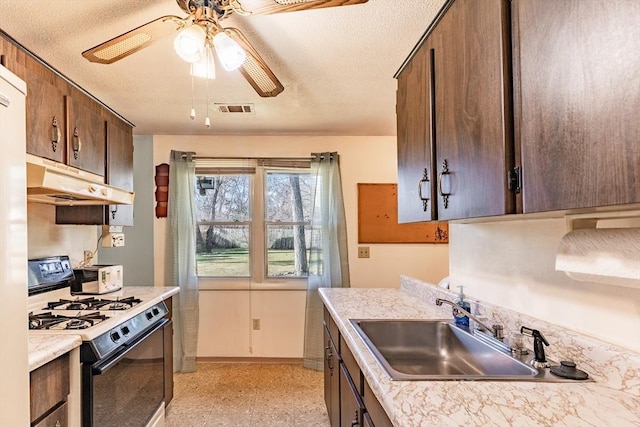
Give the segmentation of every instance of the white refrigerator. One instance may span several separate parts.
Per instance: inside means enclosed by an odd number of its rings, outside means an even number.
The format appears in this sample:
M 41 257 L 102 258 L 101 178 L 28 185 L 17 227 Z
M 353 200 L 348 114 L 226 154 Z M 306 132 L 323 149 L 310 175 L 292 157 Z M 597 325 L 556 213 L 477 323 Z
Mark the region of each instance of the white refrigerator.
M 5 68 L 0 65 L 0 205 L 0 277 L 0 397 L 0 426 L 29 426 L 29 404 L 28 324 L 27 319 L 27 218 L 26 191 L 26 111 L 25 106 L 26 84 Z

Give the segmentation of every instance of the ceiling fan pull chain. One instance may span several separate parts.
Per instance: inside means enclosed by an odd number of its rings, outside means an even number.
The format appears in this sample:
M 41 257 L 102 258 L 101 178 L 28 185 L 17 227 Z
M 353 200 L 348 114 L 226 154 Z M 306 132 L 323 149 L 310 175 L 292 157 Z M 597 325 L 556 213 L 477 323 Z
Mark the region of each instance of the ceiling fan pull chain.
M 205 126 L 208 130 L 209 129 L 211 125 L 209 115 L 209 80 L 210 79 L 206 78 L 206 113 Z M 210 49 L 205 49 L 205 54 L 207 57 L 207 65 L 209 62 L 209 60 L 213 60 L 213 58 L 209 58 L 210 54 Z
M 192 73 L 191 75 L 191 87 L 192 91 L 191 98 L 191 109 L 190 116 L 191 120 L 195 120 L 196 115 L 194 107 L 194 77 Z

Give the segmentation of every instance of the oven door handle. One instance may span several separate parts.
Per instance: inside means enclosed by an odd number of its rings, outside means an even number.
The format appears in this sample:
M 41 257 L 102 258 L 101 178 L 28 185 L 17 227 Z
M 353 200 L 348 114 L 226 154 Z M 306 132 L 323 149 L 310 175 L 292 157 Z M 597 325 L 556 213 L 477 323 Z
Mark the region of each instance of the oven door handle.
M 169 319 L 163 318 L 149 329 L 142 335 L 131 342 L 123 345 L 122 349 L 105 359 L 97 363 L 92 366 L 92 375 L 100 375 L 106 372 L 124 358 L 128 352 L 134 348 L 152 334 L 166 325 L 169 321 Z

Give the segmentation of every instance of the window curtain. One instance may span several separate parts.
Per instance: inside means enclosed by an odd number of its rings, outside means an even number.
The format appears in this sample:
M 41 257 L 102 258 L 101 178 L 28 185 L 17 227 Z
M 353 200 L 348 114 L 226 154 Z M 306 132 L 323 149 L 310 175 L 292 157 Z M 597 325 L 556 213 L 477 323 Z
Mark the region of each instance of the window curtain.
M 305 319 L 305 331 L 303 365 L 309 369 L 323 370 L 324 353 L 323 322 L 323 306 L 318 292 L 319 288 L 344 287 L 349 287 L 349 277 L 346 224 L 338 153 L 312 153 L 312 168 L 316 168 L 316 179 L 315 192 L 311 223 L 310 265 L 307 286 L 307 295 Z
M 193 372 L 196 368 L 196 360 L 199 308 L 198 281 L 196 271 L 196 238 L 195 234 L 196 226 L 195 203 L 194 197 L 195 167 L 194 153 L 171 151 L 169 190 L 166 256 L 166 280 L 168 285 L 179 286 L 179 293 L 173 296 L 173 312 L 174 330 L 173 351 L 175 372 Z

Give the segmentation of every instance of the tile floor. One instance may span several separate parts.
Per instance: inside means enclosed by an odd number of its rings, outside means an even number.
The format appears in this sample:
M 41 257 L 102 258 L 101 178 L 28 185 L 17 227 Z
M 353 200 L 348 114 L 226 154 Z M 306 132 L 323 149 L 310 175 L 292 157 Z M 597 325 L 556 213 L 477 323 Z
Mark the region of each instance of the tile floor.
M 294 427 L 299 426 L 330 427 L 324 402 L 323 373 L 306 369 L 297 364 L 275 364 L 221 363 L 199 362 L 195 373 L 174 373 L 174 398 L 166 412 L 166 427 L 207 427 L 211 426 L 254 427 Z

